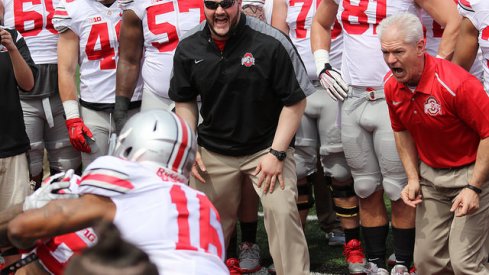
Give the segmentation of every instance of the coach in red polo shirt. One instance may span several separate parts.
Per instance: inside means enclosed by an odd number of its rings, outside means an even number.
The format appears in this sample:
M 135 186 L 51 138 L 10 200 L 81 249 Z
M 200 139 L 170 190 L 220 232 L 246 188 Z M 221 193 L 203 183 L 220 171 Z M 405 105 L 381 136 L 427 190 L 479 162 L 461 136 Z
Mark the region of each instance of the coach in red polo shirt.
M 386 18 L 379 26 L 381 43 L 384 59 L 391 71 L 385 77 L 384 87 L 397 147 L 408 178 L 408 183 L 400 195 L 407 205 L 417 207 L 416 220 L 416 237 L 414 259 L 418 274 L 489 274 L 487 263 L 488 252 L 484 244 L 488 238 L 489 224 L 489 192 L 487 186 L 489 166 L 489 99 L 480 81 L 460 67 L 442 59 L 435 58 L 425 53 L 425 45 L 421 23 L 416 16 L 409 14 L 399 14 Z

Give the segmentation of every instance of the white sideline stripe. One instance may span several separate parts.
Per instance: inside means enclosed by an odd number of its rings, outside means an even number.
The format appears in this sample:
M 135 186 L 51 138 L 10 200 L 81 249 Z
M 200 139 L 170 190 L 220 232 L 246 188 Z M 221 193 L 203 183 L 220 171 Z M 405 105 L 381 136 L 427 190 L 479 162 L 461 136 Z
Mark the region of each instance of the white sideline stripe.
M 318 219 L 317 215 L 308 215 L 307 217 L 307 221 L 314 221 L 318 220 Z M 265 216 L 264 215 L 263 212 L 258 212 L 258 216 L 261 217 Z M 315 273 L 317 274 L 322 274 L 320 273 Z M 313 274 L 314 274 L 314 273 L 310 273 Z

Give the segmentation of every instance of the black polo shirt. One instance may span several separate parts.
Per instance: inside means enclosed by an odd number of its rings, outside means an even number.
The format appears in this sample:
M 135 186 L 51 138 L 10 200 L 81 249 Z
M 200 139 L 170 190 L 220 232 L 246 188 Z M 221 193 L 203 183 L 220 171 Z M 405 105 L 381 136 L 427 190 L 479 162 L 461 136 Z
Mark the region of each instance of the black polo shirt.
M 14 156 L 25 152 L 30 148 L 29 141 L 25 128 L 22 109 L 20 104 L 19 93 L 20 89 L 17 85 L 10 57 L 8 51 L 0 44 L 0 158 L 4 158 Z M 20 53 L 31 69 L 35 77 L 37 73 L 37 69 L 31 57 L 27 46 L 23 38 L 17 31 L 0 26 L 8 31 L 11 35 Z
M 284 106 L 294 105 L 316 90 L 309 80 L 303 64 L 291 41 L 280 31 L 254 18 L 241 14 L 240 21 L 232 33 L 222 53 L 216 46 L 210 35 L 209 29 L 205 22 L 189 32 L 177 47 L 174 58 L 174 64 L 169 93 L 170 98 L 177 102 L 186 102 L 194 100 L 200 95 L 202 103 L 201 112 L 204 121 L 198 126 L 198 143 L 207 149 L 225 155 L 239 156 L 252 154 L 266 148 L 272 144 L 281 111 Z

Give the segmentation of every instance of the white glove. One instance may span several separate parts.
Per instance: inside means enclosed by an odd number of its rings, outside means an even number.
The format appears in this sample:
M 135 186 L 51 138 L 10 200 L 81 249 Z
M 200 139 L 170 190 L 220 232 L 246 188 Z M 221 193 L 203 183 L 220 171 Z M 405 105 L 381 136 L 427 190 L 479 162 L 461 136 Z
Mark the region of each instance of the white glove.
M 74 170 L 71 169 L 66 172 L 62 172 L 50 177 L 43 181 L 41 187 L 32 194 L 25 199 L 23 206 L 23 211 L 40 208 L 47 204 L 50 201 L 56 199 L 66 199 L 77 198 L 78 195 L 69 192 L 69 188 L 72 180 L 76 180 L 79 176 L 74 175 Z
M 347 96 L 348 90 L 348 86 L 342 78 L 340 72 L 331 67 L 330 63 L 325 63 L 323 68 L 319 75 L 319 79 L 321 84 L 327 91 L 331 98 L 332 98 L 336 101 L 339 100 L 343 101 Z

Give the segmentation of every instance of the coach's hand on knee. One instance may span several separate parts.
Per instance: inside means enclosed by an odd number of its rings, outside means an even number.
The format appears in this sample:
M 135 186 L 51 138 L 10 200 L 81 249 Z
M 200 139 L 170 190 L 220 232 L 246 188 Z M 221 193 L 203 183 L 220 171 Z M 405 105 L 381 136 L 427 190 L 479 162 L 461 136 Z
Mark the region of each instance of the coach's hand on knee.
M 472 214 L 476 212 L 479 208 L 479 194 L 473 190 L 468 188 L 463 188 L 460 192 L 454 199 L 450 211 L 455 213 L 455 217 L 460 217 Z
M 276 157 L 270 154 L 265 154 L 261 159 L 255 170 L 254 175 L 259 177 L 258 180 L 257 185 L 260 189 L 263 184 L 263 193 L 265 194 L 268 192 L 272 193 L 278 180 L 281 189 L 285 189 L 285 185 L 282 173 L 283 169 L 283 162 L 278 160 Z

